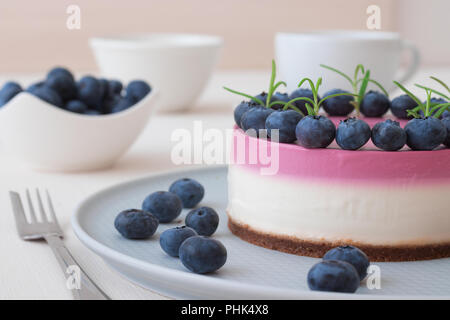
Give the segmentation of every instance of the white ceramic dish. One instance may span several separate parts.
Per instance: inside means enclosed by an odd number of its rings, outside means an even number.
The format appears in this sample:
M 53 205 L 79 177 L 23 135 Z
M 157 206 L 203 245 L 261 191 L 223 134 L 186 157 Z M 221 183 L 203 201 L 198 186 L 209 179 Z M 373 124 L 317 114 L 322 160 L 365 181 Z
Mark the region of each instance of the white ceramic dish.
M 7 151 L 23 162 L 34 169 L 48 171 L 81 171 L 102 169 L 111 166 L 120 156 L 124 154 L 137 138 L 146 125 L 154 107 L 156 94 L 153 89 L 145 98 L 130 108 L 122 112 L 109 115 L 95 116 L 77 114 L 56 107 L 26 92 L 20 93 L 0 109 L 0 140 Z
M 90 197 L 79 206 L 72 218 L 72 225 L 76 234 L 85 245 L 104 259 L 107 264 L 130 280 L 142 286 L 172 297 L 181 298 L 236 299 L 335 299 L 440 298 L 450 298 L 450 259 L 396 263 L 376 263 L 381 272 L 381 289 L 370 290 L 362 283 L 356 294 L 343 294 L 323 292 L 313 292 L 308 289 L 306 281 L 307 272 L 319 259 L 297 256 L 270 250 L 249 244 L 232 235 L 227 228 L 227 220 L 225 212 L 227 197 L 226 168 L 207 168 L 209 169 L 176 172 L 156 175 L 109 188 Z M 214 237 L 223 242 L 228 251 L 228 260 L 224 267 L 214 274 L 206 275 L 197 275 L 186 270 L 178 259 L 166 255 L 159 247 L 159 235 L 166 229 L 183 223 L 187 210 L 174 223 L 161 225 L 154 236 L 148 240 L 135 241 L 123 238 L 114 230 L 113 222 L 116 215 L 123 209 L 140 207 L 142 201 L 146 195 L 158 190 L 167 190 L 172 181 L 184 177 L 189 177 L 199 180 L 205 187 L 206 193 L 201 205 L 215 207 L 222 219 Z
M 135 79 L 143 79 L 160 89 L 161 97 L 158 103 L 160 111 L 178 111 L 188 109 L 202 91 L 206 84 L 217 62 L 219 51 L 223 42 L 220 37 L 204 35 L 164 33 L 156 33 L 144 35 L 94 38 L 90 39 L 90 44 L 101 72 L 106 78 L 116 78 L 126 82 Z

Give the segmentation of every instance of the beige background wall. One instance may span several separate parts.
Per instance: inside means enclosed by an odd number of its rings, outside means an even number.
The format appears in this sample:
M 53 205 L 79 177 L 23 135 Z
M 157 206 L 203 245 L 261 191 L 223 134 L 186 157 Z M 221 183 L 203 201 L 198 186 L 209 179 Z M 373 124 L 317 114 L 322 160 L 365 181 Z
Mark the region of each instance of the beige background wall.
M 0 72 L 43 71 L 56 64 L 68 65 L 77 70 L 91 70 L 96 68 L 87 43 L 88 38 L 95 35 L 107 35 L 142 32 L 190 32 L 216 34 L 223 36 L 225 40 L 225 46 L 219 68 L 265 68 L 273 55 L 273 37 L 276 31 L 298 31 L 314 29 L 366 29 L 366 9 L 368 5 L 375 4 L 381 7 L 382 30 L 398 30 L 420 45 L 428 64 L 449 64 L 450 45 L 448 43 L 450 1 L 446 0 L 264 0 L 129 0 L 125 1 L 105 0 L 42 0 L 38 1 L 22 0 L 0 1 Z M 66 9 L 69 4 L 75 4 L 81 7 L 81 30 L 71 30 L 66 29 Z M 437 37 L 443 47 L 438 50 L 430 50 L 436 45 Z

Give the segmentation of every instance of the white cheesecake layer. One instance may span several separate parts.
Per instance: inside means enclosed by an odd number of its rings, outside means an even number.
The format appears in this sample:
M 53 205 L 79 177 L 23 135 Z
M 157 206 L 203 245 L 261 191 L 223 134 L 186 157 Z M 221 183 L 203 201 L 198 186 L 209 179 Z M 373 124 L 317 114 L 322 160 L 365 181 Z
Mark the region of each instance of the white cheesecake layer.
M 249 226 L 253 230 L 270 234 L 313 241 L 341 241 L 373 245 L 416 245 L 450 243 L 450 183 L 426 184 L 418 185 L 413 183 L 402 185 L 358 184 L 309 180 L 272 175 L 260 175 L 258 171 L 239 166 L 230 165 L 228 177 L 229 199 L 228 214 L 234 222 Z

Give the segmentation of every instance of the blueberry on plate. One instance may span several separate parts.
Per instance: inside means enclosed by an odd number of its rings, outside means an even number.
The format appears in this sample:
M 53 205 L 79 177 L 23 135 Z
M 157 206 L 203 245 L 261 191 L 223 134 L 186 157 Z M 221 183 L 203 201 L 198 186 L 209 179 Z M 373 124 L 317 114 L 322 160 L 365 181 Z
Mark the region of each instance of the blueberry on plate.
M 372 134 L 371 138 L 374 145 L 383 150 L 388 151 L 395 151 L 400 149 L 406 144 L 407 136 L 405 130 L 401 128 L 399 122 L 388 119 L 386 121 L 375 124 L 372 130 Z
M 272 95 L 271 102 L 271 103 L 280 101 L 281 102 L 288 102 L 290 99 L 288 94 L 286 93 L 276 92 Z M 280 103 L 276 103 L 272 105 L 271 108 L 275 110 L 279 110 L 283 108 L 284 106 L 284 105 Z
M 405 125 L 404 129 L 407 135 L 407 145 L 413 150 L 432 150 L 442 144 L 446 138 L 447 134 L 446 128 L 443 123 L 439 119 L 432 117 L 428 117 L 424 118 L 415 118 L 411 120 Z
M 63 67 L 55 67 L 48 72 L 47 77 L 58 76 L 64 76 L 72 79 L 72 81 L 74 81 L 74 77 L 72 73 L 67 69 Z
M 68 75 L 64 72 L 50 72 L 47 76 L 45 81 L 45 85 L 51 88 L 57 92 L 63 101 L 67 101 L 75 99 L 77 96 L 77 87 L 73 77 Z
M 418 106 L 417 105 L 416 101 L 406 94 L 398 96 L 391 101 L 391 111 L 397 118 L 404 119 L 410 119 L 411 117 L 412 116 L 408 116 L 407 111 L 413 109 Z
M 450 117 L 446 117 L 441 120 L 441 121 L 446 129 L 447 134 L 446 137 L 446 138 L 443 143 L 446 147 L 450 147 Z
M 152 213 L 159 221 L 161 223 L 166 223 L 170 222 L 179 216 L 182 210 L 182 202 L 180 198 L 175 194 L 170 192 L 162 191 L 158 191 L 153 193 L 146 197 L 142 205 L 142 210 Z
M 289 96 L 290 100 L 300 97 L 306 97 L 314 101 L 314 97 L 312 91 L 309 89 L 298 88 L 298 89 L 292 92 Z M 307 102 L 303 100 L 299 100 L 292 103 L 305 115 L 309 114 L 308 113 L 308 112 L 305 105 Z M 319 102 L 321 99 L 319 96 L 317 98 Z
M 159 224 L 158 219 L 148 212 L 136 209 L 129 209 L 119 213 L 114 222 L 115 227 L 120 234 L 124 237 L 130 239 L 145 239 L 151 237 L 155 232 Z
M 151 91 L 151 87 L 144 81 L 140 80 L 135 80 L 130 82 L 126 88 L 126 97 L 130 100 L 136 103 L 141 100 Z
M 359 279 L 362 280 L 367 276 L 367 270 L 370 264 L 369 260 L 366 254 L 361 250 L 353 246 L 348 245 L 346 246 L 341 246 L 334 248 L 330 250 L 324 255 L 323 260 L 335 260 L 344 261 L 349 263 L 354 266 L 357 271 L 359 275 Z
M 192 208 L 196 206 L 203 199 L 205 192 L 204 187 L 197 181 L 193 179 L 187 178 L 182 178 L 172 183 L 169 189 L 169 191 L 177 195 L 182 201 L 184 208 Z
M 199 235 L 206 236 L 211 236 L 217 229 L 219 222 L 219 217 L 216 211 L 209 207 L 203 207 L 192 210 L 188 213 L 186 217 L 185 222 L 186 226 L 193 228 Z
M 120 81 L 116 80 L 109 80 L 108 87 L 108 92 L 109 96 L 120 95 L 122 91 L 123 87 L 122 83 Z
M 45 82 L 44 81 L 40 81 L 35 83 L 34 83 L 28 86 L 25 91 L 30 92 L 30 93 L 34 91 L 36 88 L 44 86 Z
M 89 76 L 84 76 L 79 80 L 77 84 L 78 90 L 78 99 L 84 102 L 89 108 L 99 110 L 97 111 L 102 112 L 102 107 L 103 87 L 99 81 L 95 77 Z
M 102 115 L 103 114 L 98 111 L 99 110 L 92 109 L 88 109 L 82 114 L 94 116 Z
M 86 105 L 81 101 L 77 100 L 70 100 L 65 104 L 64 108 L 69 111 L 77 113 L 85 113 L 88 109 Z
M 188 238 L 197 235 L 195 230 L 186 226 L 180 226 L 182 227 L 177 227 L 165 230 L 160 237 L 160 245 L 164 252 L 173 257 L 179 257 L 179 249 L 182 243 Z
M 384 94 L 380 92 L 372 90 L 366 93 L 360 105 L 360 109 L 361 113 L 367 117 L 380 117 L 386 113 L 389 109 L 391 105 L 389 98 Z
M 14 82 L 6 82 L 0 91 L 0 107 L 2 106 L 8 102 L 15 96 L 22 91 L 21 87 L 18 83 Z
M 334 139 L 336 134 L 336 130 L 335 126 L 331 120 L 323 116 L 316 116 L 308 115 L 300 120 L 296 127 L 296 136 L 298 141 L 300 145 L 306 148 L 325 148 L 332 143 Z
M 326 291 L 348 293 L 354 293 L 360 285 L 360 278 L 358 273 L 354 266 L 348 262 L 335 260 L 325 260 L 314 265 L 309 271 L 307 277 L 308 286 L 311 290 L 320 291 Z
M 295 134 L 295 130 L 298 123 L 302 118 L 302 116 L 299 112 L 292 110 L 281 110 L 271 113 L 267 118 L 265 124 L 267 131 L 269 137 L 273 139 L 272 134 L 272 130 L 278 130 L 278 142 L 283 143 L 292 143 L 297 139 Z
M 322 105 L 327 114 L 331 116 L 346 116 L 351 113 L 355 109 L 352 103 L 354 100 L 354 96 L 343 95 L 342 96 L 338 96 L 330 98 L 324 101 L 323 101 Z M 325 93 L 324 96 L 325 97 L 336 94 L 349 93 L 349 92 L 344 90 L 338 89 L 334 89 Z
M 242 101 L 239 105 L 238 104 L 234 110 L 234 120 L 238 127 L 241 127 L 241 119 L 244 113 L 250 110 L 250 108 L 256 107 L 261 105 L 253 101 Z
M 116 100 L 115 104 L 113 105 L 111 109 L 111 113 L 117 113 L 125 110 L 129 108 L 135 104 L 135 102 L 129 98 L 127 97 L 120 97 L 120 98 Z
M 50 88 L 45 85 L 39 85 L 41 86 L 33 86 L 27 89 L 28 92 L 34 95 L 42 100 L 46 101 L 46 102 L 58 107 L 62 107 L 63 105 L 63 101 L 62 99 L 56 91 Z
M 248 134 L 252 135 L 256 135 L 256 137 L 259 137 L 259 130 L 265 130 L 265 124 L 267 117 L 275 110 L 268 108 L 264 107 L 254 107 L 249 110 L 242 115 L 241 122 L 241 128 L 245 131 L 252 129 L 256 132 L 249 131 Z
M 214 272 L 223 266 L 227 259 L 227 251 L 223 244 L 219 241 L 205 236 L 192 236 L 185 240 L 181 245 L 179 251 L 179 257 L 184 266 L 192 272 L 202 274 Z
M 371 130 L 369 125 L 364 121 L 360 119 L 354 118 L 348 118 L 348 119 L 341 121 L 337 128 L 336 135 L 336 142 L 342 149 L 347 150 L 356 150 L 360 148 L 365 145 L 371 136 Z

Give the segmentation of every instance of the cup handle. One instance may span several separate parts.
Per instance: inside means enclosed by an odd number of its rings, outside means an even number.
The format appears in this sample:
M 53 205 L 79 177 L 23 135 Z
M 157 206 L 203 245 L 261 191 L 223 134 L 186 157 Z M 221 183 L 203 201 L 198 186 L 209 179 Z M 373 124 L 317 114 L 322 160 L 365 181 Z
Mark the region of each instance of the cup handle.
M 411 52 L 412 61 L 411 62 L 404 73 L 400 76 L 398 81 L 399 83 L 403 83 L 409 80 L 414 74 L 417 70 L 419 66 L 421 58 L 419 51 L 415 45 L 411 42 L 407 40 L 402 40 L 401 44 L 402 48 L 402 51 L 407 50 Z

